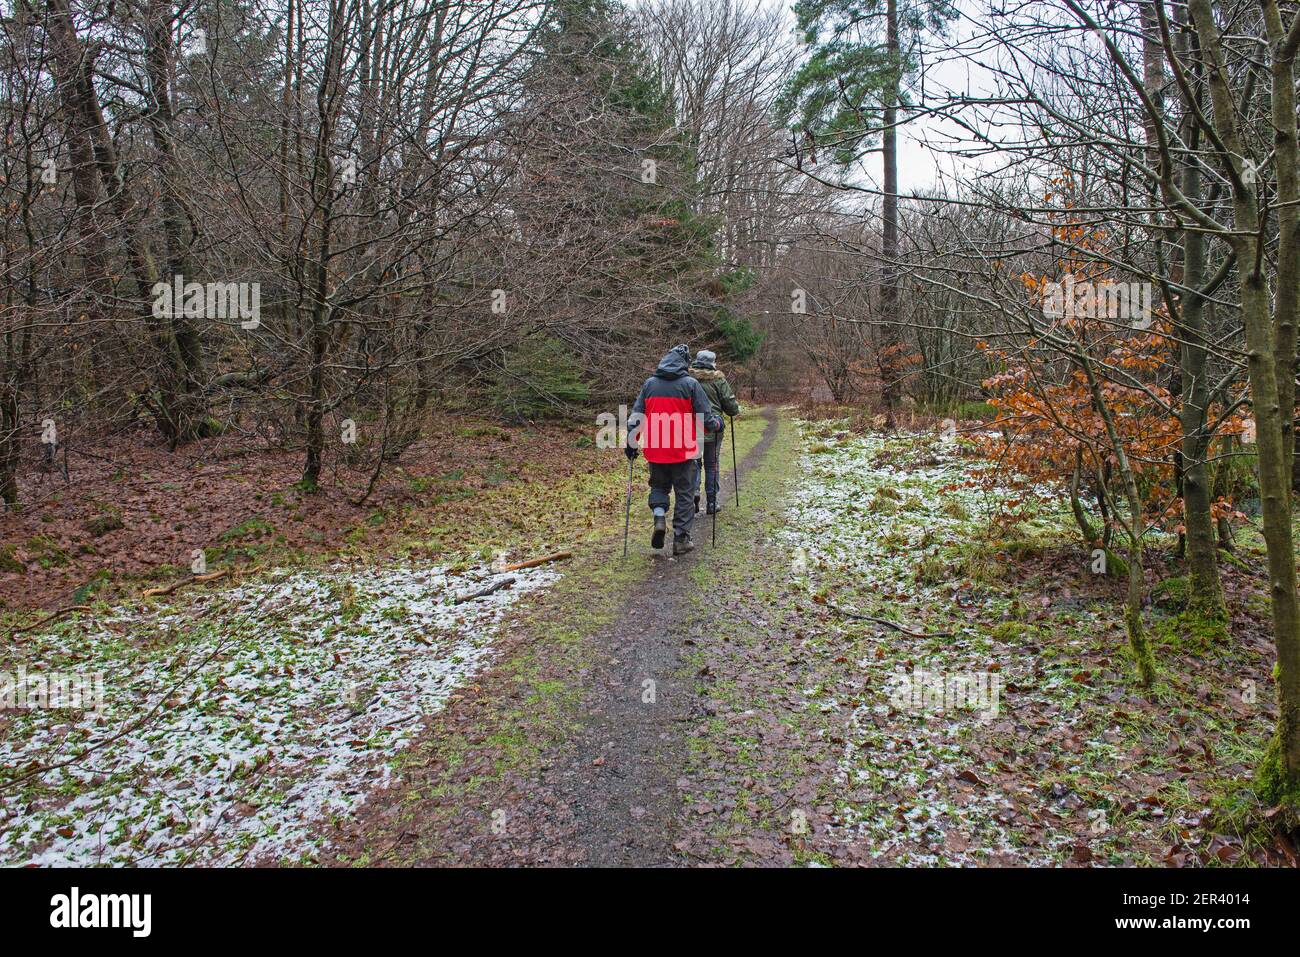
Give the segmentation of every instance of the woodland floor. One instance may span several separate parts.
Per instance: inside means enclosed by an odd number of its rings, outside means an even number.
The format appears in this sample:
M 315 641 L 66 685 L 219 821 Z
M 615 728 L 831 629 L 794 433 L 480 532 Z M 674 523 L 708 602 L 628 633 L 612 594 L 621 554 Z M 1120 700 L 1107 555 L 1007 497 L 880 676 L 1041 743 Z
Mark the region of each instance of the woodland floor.
M 1207 643 L 1178 623 L 1175 592 L 1156 588 L 1147 615 L 1162 673 L 1154 693 L 1137 687 L 1125 651 L 1118 580 L 1092 574 L 1056 493 L 987 490 L 963 440 L 924 431 L 880 435 L 854 414 L 769 409 L 737 421 L 740 508 L 728 479 L 714 547 L 705 515 L 696 524 L 697 551 L 678 560 L 649 551 L 643 463 L 638 462 L 629 557 L 621 557 L 625 460 L 591 448 L 589 427 L 512 428 L 454 419 L 394 468 L 364 508 L 353 507 L 367 476 L 350 475 L 348 491 L 299 492 L 290 461 L 215 442 L 202 460 L 109 452 L 35 507 L 0 520 L 13 565 L 0 575 L 2 667 L 104 673 L 103 712 L 0 712 L 0 863 L 442 865 L 1142 865 L 1295 864 L 1295 846 L 1271 833 L 1248 785 L 1272 723 L 1273 684 L 1258 540 L 1248 527 L 1224 576 L 1234 613 L 1229 639 Z M 889 690 L 915 671 L 998 676 L 997 708 L 900 706 Z M 209 569 L 231 568 L 235 579 L 143 600 L 141 587 L 179 576 L 192 547 L 208 548 Z M 516 573 L 514 587 L 457 606 L 452 596 L 501 579 L 488 560 L 525 558 L 569 548 L 574 559 Z M 1156 540 L 1150 584 L 1182 574 L 1168 541 Z M 71 601 L 91 608 L 26 632 L 8 633 Z M 124 527 L 92 535 L 88 520 L 116 509 Z M 1017 498 L 1016 522 L 994 521 Z

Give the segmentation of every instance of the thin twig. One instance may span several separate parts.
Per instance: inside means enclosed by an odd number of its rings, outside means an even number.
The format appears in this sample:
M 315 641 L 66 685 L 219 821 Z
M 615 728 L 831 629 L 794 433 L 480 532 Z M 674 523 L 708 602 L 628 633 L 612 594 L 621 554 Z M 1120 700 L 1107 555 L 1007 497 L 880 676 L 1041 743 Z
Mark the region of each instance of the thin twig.
M 72 605 L 56 611 L 34 623 L 10 630 L 10 637 L 39 628 L 46 624 L 73 612 L 91 612 L 91 606 L 85 605 Z
M 195 575 L 178 581 L 166 586 L 151 588 L 142 592 L 142 597 L 155 597 L 169 595 L 178 589 L 190 584 L 210 582 L 225 577 L 228 573 L 228 568 L 219 571 L 200 575 Z
M 865 615 L 842 608 L 828 601 L 822 601 L 825 606 L 845 616 L 858 620 L 867 621 L 886 626 L 913 637 L 923 638 L 930 637 L 952 637 L 954 632 L 914 632 L 892 621 L 886 619 Z
M 504 566 L 498 570 L 502 572 L 506 572 L 529 568 L 550 562 L 571 559 L 573 553 L 570 551 L 560 551 L 548 555 Z

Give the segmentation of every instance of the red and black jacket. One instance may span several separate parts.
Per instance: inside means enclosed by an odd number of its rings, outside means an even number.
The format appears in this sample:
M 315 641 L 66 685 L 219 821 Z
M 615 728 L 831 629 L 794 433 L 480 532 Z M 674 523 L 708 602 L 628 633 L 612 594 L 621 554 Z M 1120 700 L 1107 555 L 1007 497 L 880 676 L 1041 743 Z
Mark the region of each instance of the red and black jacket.
M 689 375 L 689 351 L 685 345 L 678 345 L 662 358 L 653 376 L 646 380 L 635 402 L 629 422 L 628 444 L 643 451 L 648 462 L 664 464 L 678 463 L 699 457 L 702 431 L 716 432 L 720 423 L 702 386 Z

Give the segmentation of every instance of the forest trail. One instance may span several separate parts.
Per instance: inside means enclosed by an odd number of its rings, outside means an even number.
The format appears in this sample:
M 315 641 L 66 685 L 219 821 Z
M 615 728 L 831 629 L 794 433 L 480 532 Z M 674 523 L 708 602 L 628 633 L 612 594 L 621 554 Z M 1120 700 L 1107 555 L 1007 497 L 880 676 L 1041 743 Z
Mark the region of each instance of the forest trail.
M 589 0 L 400 4 L 399 16 L 359 0 L 224 4 L 48 0 L 2 16 L 0 206 L 13 223 L 0 240 L 0 867 L 182 867 L 427 865 L 1107 867 L 1300 864 L 1300 467 L 1293 453 L 1300 296 L 1300 4 Z M 747 406 L 733 426 L 743 495 L 683 560 L 651 553 L 644 459 L 629 466 L 617 434 L 637 402 L 668 429 L 703 388 L 713 407 Z M 624 487 L 637 475 L 633 547 L 624 549 Z
M 457 863 L 496 865 L 582 864 L 596 866 L 671 866 L 688 862 L 677 847 L 688 769 L 689 732 L 704 712 L 688 650 L 709 636 L 708 618 L 701 619 L 698 597 L 713 552 L 710 519 L 701 511 L 692 530 L 697 548 L 681 558 L 649 553 L 643 486 L 633 496 L 633 529 L 628 560 L 620 558 L 621 541 L 611 542 L 596 562 L 638 569 L 636 578 L 613 588 L 613 606 L 582 632 L 582 667 L 525 683 L 484 679 L 484 698 L 496 700 L 486 714 L 482 706 L 466 708 L 462 724 L 473 727 L 475 757 L 468 772 L 459 757 L 450 762 L 462 779 L 471 778 L 475 786 L 466 791 L 432 778 L 432 789 L 453 794 L 422 804 L 386 821 L 398 797 L 381 794 L 367 809 L 347 859 L 398 861 L 384 856 L 394 841 L 407 846 L 403 863 L 444 863 L 450 850 Z M 572 721 L 549 738 L 532 760 L 497 775 L 483 757 L 501 737 L 496 725 L 534 722 L 528 706 L 538 687 L 571 681 L 576 685 Z M 762 434 L 738 464 L 742 494 L 782 431 L 793 427 L 771 408 L 764 408 Z M 728 467 L 723 479 L 718 545 L 742 546 L 735 502 L 735 476 Z M 549 635 L 563 629 L 553 619 L 544 619 L 541 630 Z M 438 726 L 430 737 L 444 738 L 448 729 Z M 586 600 L 602 589 L 593 584 Z
M 695 551 L 675 559 L 656 555 L 649 573 L 631 594 L 610 628 L 595 633 L 597 669 L 590 676 L 585 711 L 588 717 L 575 739 L 535 785 L 574 808 L 574 835 L 586 864 L 601 866 L 667 866 L 681 859 L 673 847 L 681 805 L 678 782 L 686 771 L 686 728 L 699 704 L 684 657 L 685 641 L 704 637 L 693 621 L 691 570 L 709 561 L 711 520 L 701 511 L 694 526 Z M 739 464 L 742 484 L 771 446 L 781 422 L 771 409 L 764 409 L 764 435 Z M 646 525 L 643 494 L 634 494 L 637 546 L 644 547 Z M 735 509 L 735 475 L 729 471 L 723 479 L 722 500 Z M 723 509 L 721 536 L 734 532 L 725 521 L 736 513 Z M 517 809 L 506 807 L 507 818 L 515 816 Z

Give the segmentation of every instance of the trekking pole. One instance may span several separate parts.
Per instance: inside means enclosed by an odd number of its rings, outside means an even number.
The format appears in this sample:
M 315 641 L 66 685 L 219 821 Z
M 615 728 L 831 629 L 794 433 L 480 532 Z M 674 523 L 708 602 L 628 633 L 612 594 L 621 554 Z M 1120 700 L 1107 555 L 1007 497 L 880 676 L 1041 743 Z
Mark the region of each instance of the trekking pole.
M 623 557 L 626 558 L 628 549 L 628 541 L 630 522 L 630 511 L 632 495 L 633 475 L 633 460 L 629 458 L 629 471 L 626 500 L 625 521 L 625 527 Z
M 716 506 L 712 516 L 712 547 L 716 548 L 717 513 Z
M 731 442 L 733 453 L 733 484 L 735 488 L 736 500 L 737 507 L 740 506 L 738 474 L 737 466 L 734 423 L 734 416 L 729 416 L 731 423 Z

